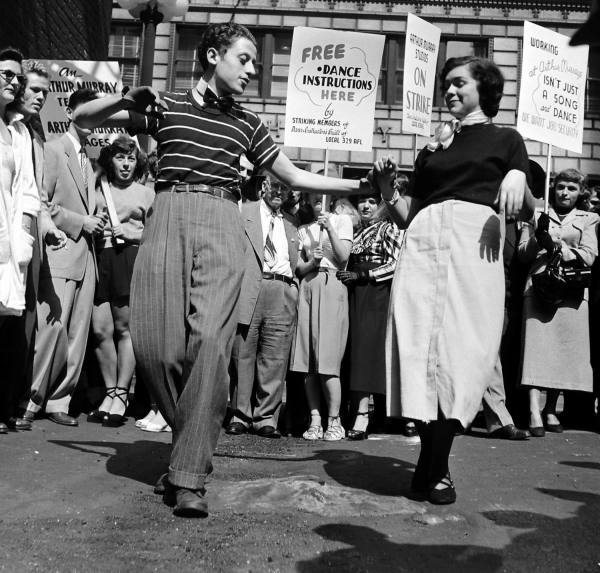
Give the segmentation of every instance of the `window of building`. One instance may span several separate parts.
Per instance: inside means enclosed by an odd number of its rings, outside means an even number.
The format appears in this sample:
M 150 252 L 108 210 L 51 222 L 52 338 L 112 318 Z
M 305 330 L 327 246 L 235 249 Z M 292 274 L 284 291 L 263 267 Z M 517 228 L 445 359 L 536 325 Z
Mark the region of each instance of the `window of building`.
M 109 42 L 108 55 L 109 59 L 118 61 L 121 69 L 122 82 L 124 86 L 136 86 L 138 83 L 140 70 L 139 67 L 139 56 L 141 48 L 140 26 L 117 25 L 112 27 Z
M 180 27 L 177 31 L 177 44 L 173 67 L 171 71 L 171 89 L 176 91 L 192 88 L 198 81 L 202 74 L 202 69 L 197 56 L 197 50 L 203 28 L 192 28 Z M 248 85 L 244 93 L 245 96 L 257 96 L 262 95 L 263 76 L 262 53 L 266 35 L 263 31 L 252 30 L 258 43 L 256 70 L 257 74 Z
M 377 102 L 389 105 L 401 105 L 403 97 L 403 81 L 405 49 L 405 36 L 386 37 L 378 88 Z M 446 59 L 453 57 L 473 55 L 481 57 L 487 57 L 488 51 L 488 40 L 460 39 L 441 38 L 438 56 L 438 71 L 441 69 Z M 436 77 L 434 100 L 434 106 L 444 106 L 443 98 L 439 94 L 438 82 Z
M 478 57 L 487 58 L 488 54 L 489 42 L 485 39 L 481 40 L 467 39 L 448 39 L 442 38 L 438 55 L 437 69 L 437 73 L 440 73 L 447 59 L 454 57 L 474 56 Z M 434 106 L 445 107 L 444 99 L 440 92 L 439 80 L 437 77 L 434 89 Z

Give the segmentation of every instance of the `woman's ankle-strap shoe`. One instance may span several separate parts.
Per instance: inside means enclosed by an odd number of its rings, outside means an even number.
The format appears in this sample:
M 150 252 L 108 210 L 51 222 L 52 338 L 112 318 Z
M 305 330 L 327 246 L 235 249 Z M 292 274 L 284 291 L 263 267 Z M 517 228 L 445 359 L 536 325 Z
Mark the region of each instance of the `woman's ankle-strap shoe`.
M 431 488 L 429 492 L 429 501 L 433 504 L 440 505 L 451 504 L 456 501 L 456 492 L 454 484 L 449 473 L 435 485 L 443 485 L 444 487 L 435 489 L 436 487 Z

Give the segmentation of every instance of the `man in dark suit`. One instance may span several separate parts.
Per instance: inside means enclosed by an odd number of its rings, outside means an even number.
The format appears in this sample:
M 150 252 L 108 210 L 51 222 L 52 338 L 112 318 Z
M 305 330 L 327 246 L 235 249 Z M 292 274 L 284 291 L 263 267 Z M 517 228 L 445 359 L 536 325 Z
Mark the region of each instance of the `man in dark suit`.
M 243 203 L 241 209 L 247 243 L 245 272 L 240 295 L 238 327 L 231 362 L 232 405 L 234 412 L 234 417 L 226 429 L 227 433 L 237 435 L 252 430 L 261 437 L 278 438 L 277 417 L 280 409 L 293 329 L 295 323 L 298 292 L 297 281 L 294 275 L 298 257 L 298 243 L 296 227 L 281 212 L 284 190 L 280 184 L 266 176 L 259 176 L 262 180 L 262 200 Z
M 55 225 L 67 235 L 65 248 L 56 250 L 46 249 L 41 270 L 38 297 L 38 330 L 36 338 L 31 393 L 23 418 L 31 420 L 35 414 L 44 409 L 49 419 L 62 425 L 77 426 L 77 420 L 68 415 L 69 403 L 79 378 L 82 368 L 93 304 L 96 276 L 93 236 L 102 231 L 107 219 L 106 214 L 96 215 L 94 172 L 85 151 L 85 142 L 91 130 L 81 128 L 71 122 L 67 133 L 59 139 L 47 143 L 45 147 L 43 188 L 48 198 L 50 214 Z M 97 97 L 96 93 L 88 89 L 81 89 L 70 95 L 67 111 L 69 120 L 76 107 Z

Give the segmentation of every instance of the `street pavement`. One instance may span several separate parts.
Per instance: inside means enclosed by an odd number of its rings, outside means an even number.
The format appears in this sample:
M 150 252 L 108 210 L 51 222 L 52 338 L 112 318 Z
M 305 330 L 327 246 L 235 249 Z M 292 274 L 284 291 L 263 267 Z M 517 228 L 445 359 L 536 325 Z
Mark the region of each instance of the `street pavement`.
M 132 418 L 123 428 L 113 429 L 90 423 L 81 415 L 79 428 L 62 427 L 47 420 L 36 421 L 32 431 L 0 435 L 0 571 L 16 572 L 117 571 L 301 572 L 549 572 L 600 572 L 600 434 L 572 430 L 522 442 L 488 439 L 483 433 L 457 437 L 450 462 L 459 500 L 453 505 L 441 507 L 410 498 L 409 484 L 418 453 L 418 439 L 379 434 L 364 442 L 309 443 L 297 438 L 270 440 L 251 435 L 221 437 L 207 494 L 211 513 L 206 520 L 177 519 L 152 491 L 152 485 L 168 464 L 170 435 L 142 432 L 134 427 Z

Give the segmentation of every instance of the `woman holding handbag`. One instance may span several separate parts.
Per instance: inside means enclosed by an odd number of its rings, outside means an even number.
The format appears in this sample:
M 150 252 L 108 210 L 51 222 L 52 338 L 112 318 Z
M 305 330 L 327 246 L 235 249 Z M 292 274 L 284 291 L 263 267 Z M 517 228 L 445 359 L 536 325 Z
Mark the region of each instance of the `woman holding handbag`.
M 529 387 L 530 418 L 529 429 L 532 436 L 543 437 L 546 431 L 562 432 L 562 427 L 556 415 L 557 401 L 561 390 L 593 391 L 593 376 L 590 361 L 588 310 L 588 290 L 585 278 L 598 253 L 597 229 L 599 218 L 597 214 L 587 211 L 584 175 L 575 169 L 567 169 L 557 174 L 550 196 L 550 203 L 547 213 L 536 209 L 535 222 L 524 224 L 519 245 L 519 259 L 530 266 L 524 294 L 524 329 L 521 385 Z M 549 267 L 553 262 L 558 278 L 555 289 L 550 293 Z M 544 409 L 540 411 L 540 389 L 546 389 L 546 401 Z
M 145 157 L 131 137 L 121 134 L 108 146 L 102 148 L 98 161 L 103 170 L 97 191 L 98 210 L 104 209 L 108 211 L 110 225 L 105 225 L 104 232 L 97 242 L 98 279 L 92 316 L 92 329 L 96 339 L 95 352 L 106 388 L 106 395 L 100 407 L 90 414 L 89 420 L 100 422 L 106 426 L 119 426 L 123 424 L 130 384 L 135 370 L 135 361 L 129 329 L 129 297 L 132 272 L 143 230 L 146 214 L 154 199 L 154 191 L 136 182 L 145 170 Z

